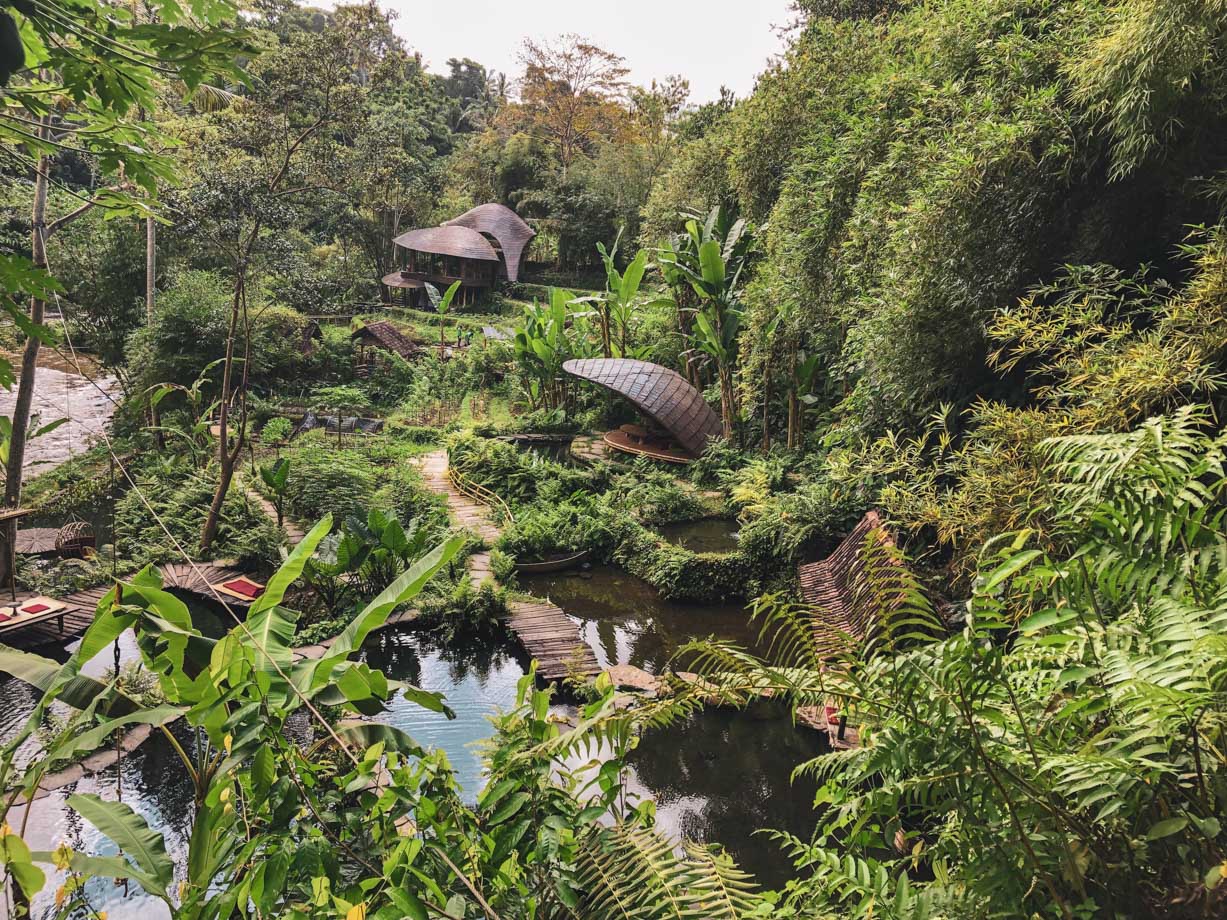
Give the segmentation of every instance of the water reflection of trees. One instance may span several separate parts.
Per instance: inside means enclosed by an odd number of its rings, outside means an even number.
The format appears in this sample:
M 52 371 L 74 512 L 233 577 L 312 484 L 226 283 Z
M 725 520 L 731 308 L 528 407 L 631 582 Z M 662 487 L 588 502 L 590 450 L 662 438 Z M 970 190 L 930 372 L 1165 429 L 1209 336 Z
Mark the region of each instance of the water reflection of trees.
M 651 585 L 614 567 L 598 566 L 584 572 L 571 572 L 525 579 L 526 588 L 539 596 L 547 596 L 571 616 L 580 620 L 588 637 L 609 663 L 629 663 L 655 674 L 664 669 L 678 647 L 690 639 L 711 636 L 732 640 L 753 648 L 755 634 L 746 611 L 737 604 L 709 605 L 675 603 L 664 600 Z
M 785 874 L 786 860 L 777 848 L 752 833 L 759 828 L 776 828 L 808 838 L 816 823 L 813 801 L 816 785 L 805 777 L 790 783 L 791 773 L 796 764 L 825 752 L 822 735 L 795 727 L 778 707 L 757 706 L 744 713 L 714 710 L 699 713 L 683 722 L 645 737 L 631 759 L 637 778 L 663 810 L 674 804 L 679 810 L 673 832 L 696 841 L 721 843 L 746 867 L 766 883 Z
M 388 631 L 378 635 L 364 648 L 364 659 L 369 666 L 383 670 L 388 677 L 422 685 L 424 667 L 436 668 L 439 663 L 446 667 L 448 682 L 455 686 L 473 677 L 483 686 L 489 682 L 491 675 L 501 670 L 514 654 L 507 642 L 494 639 L 476 639 L 464 642 L 448 643 L 437 641 L 428 634 Z

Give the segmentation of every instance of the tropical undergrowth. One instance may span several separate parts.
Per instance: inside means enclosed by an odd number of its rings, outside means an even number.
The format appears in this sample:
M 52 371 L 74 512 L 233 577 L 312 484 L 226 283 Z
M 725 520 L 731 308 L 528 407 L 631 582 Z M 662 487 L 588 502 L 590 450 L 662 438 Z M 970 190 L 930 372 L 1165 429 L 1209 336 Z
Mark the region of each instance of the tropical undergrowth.
M 1227 719 L 1227 537 L 1223 536 L 1225 440 L 1202 410 L 1190 407 L 1169 418 L 1154 418 L 1130 433 L 1062 437 L 1042 443 L 1053 500 L 1046 539 L 1027 527 L 999 535 L 984 546 L 963 627 L 950 634 L 896 553 L 880 544 L 866 543 L 860 599 L 878 612 L 864 641 L 831 632 L 823 613 L 768 595 L 757 606 L 775 645 L 765 661 L 725 644 L 691 646 L 685 653 L 734 699 L 765 688 L 800 705 L 828 707 L 858 729 L 861 745 L 799 766 L 821 782 L 822 825 L 811 840 L 780 838 L 800 872 L 783 902 L 800 916 L 828 910 L 857 917 L 1123 916 L 1210 917 L 1224 910 L 1222 817 L 1227 791 L 1223 745 Z

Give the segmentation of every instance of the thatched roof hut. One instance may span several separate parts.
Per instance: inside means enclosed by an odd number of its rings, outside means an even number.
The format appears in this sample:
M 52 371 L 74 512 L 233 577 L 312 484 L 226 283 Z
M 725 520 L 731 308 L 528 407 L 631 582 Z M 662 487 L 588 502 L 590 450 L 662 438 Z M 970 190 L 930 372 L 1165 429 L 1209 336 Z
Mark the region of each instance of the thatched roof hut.
M 351 340 L 358 342 L 362 346 L 370 346 L 394 352 L 409 361 L 420 353 L 421 349 L 390 322 L 381 320 L 368 323 L 357 329 L 351 335 Z

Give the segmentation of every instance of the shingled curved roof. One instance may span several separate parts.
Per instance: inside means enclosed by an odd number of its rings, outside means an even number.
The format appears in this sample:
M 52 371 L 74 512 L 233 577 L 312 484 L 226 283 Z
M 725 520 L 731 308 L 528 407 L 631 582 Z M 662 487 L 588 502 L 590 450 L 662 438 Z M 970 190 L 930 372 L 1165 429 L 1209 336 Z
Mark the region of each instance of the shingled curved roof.
M 722 423 L 697 390 L 678 373 L 659 365 L 638 360 L 597 358 L 568 360 L 562 367 L 567 373 L 606 388 L 626 398 L 638 409 L 669 431 L 680 444 L 695 455 L 701 454 L 710 440 L 721 437 Z
M 401 247 L 419 252 L 447 255 L 468 259 L 498 261 L 498 254 L 486 238 L 479 232 L 468 227 L 456 225 L 411 230 L 395 238 L 394 243 Z
M 525 247 L 535 235 L 535 231 L 510 208 L 496 203 L 487 203 L 475 207 L 455 218 L 446 222 L 443 226 L 462 226 L 494 237 L 502 250 L 509 281 L 518 281 L 518 273 Z

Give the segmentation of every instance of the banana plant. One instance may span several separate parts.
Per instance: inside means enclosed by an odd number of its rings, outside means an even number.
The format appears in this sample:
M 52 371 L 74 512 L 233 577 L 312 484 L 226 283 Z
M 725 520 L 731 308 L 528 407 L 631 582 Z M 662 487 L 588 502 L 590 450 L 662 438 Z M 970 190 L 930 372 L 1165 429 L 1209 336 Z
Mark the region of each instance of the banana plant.
M 572 337 L 568 331 L 568 323 L 571 318 L 569 307 L 576 299 L 570 291 L 558 288 L 550 288 L 548 304 L 534 303 L 525 306 L 521 323 L 514 331 L 513 346 L 532 408 L 555 409 L 563 404 L 565 395 L 562 380 L 562 364 L 576 354 L 576 344 L 581 336 Z
M 273 464 L 262 464 L 259 468 L 259 473 L 262 481 L 271 495 L 277 515 L 277 527 L 283 526 L 284 508 L 290 470 L 290 462 L 288 458 L 278 457 Z
M 688 353 L 704 356 L 715 366 L 720 385 L 722 422 L 725 439 L 732 438 L 736 413 L 734 380 L 739 356 L 738 349 L 743 313 L 741 302 L 742 278 L 753 249 L 754 233 L 744 219 L 735 219 L 731 210 L 717 205 L 701 223 L 696 215 L 686 220 L 685 231 L 657 253 L 667 282 L 671 284 L 679 311 L 691 314 L 693 323 L 689 331 L 692 346 Z M 688 289 L 686 298 L 678 299 L 678 289 Z
M 11 418 L 7 416 L 0 416 L 0 465 L 7 466 L 12 439 L 12 425 Z M 69 421 L 67 417 L 57 419 L 45 425 L 40 425 L 41 417 L 36 413 L 31 416 L 30 427 L 32 431 L 27 437 L 27 443 L 38 437 L 48 434 Z
M 169 717 L 182 716 L 202 740 L 194 758 L 167 732 L 196 789 L 196 808 L 189 840 L 185 877 L 173 891 L 174 865 L 161 835 L 127 805 L 90 795 L 73 795 L 68 803 L 119 848 L 119 857 L 98 857 L 63 846 L 52 852 L 30 852 L 17 834 L 0 835 L 0 858 L 30 896 L 42 887 L 45 875 L 34 863 L 46 863 L 82 875 L 132 879 L 182 917 L 229 916 L 250 898 L 264 903 L 264 872 L 285 872 L 275 851 L 262 854 L 269 864 L 253 873 L 239 851 L 254 844 L 253 827 L 275 821 L 284 835 L 291 827 L 291 816 L 315 809 L 306 781 L 277 772 L 278 758 L 295 760 L 295 773 L 320 768 L 322 759 L 299 757 L 282 736 L 286 720 L 298 709 L 332 706 L 369 716 L 381 711 L 394 692 L 451 718 L 441 696 L 384 678 L 381 673 L 351 659 L 367 636 L 399 606 L 411 600 L 458 551 L 462 541 L 457 536 L 433 548 L 362 609 L 321 660 L 294 661 L 292 645 L 297 614 L 281 603 L 331 527 L 326 517 L 296 547 L 240 622 L 219 640 L 206 637 L 195 628 L 186 605 L 163 589 L 157 572 L 149 568 L 105 598 L 79 649 L 62 667 L 0 647 L 0 668 L 44 688 L 44 696 L 29 724 L 31 732 L 50 701 L 85 702 L 99 682 L 81 675 L 80 668 L 130 626 L 135 628 L 144 663 L 157 674 L 167 704 L 150 710 L 124 711 L 124 698 L 97 692 L 86 704 L 97 711 L 124 712 L 94 730 L 93 735 L 139 720 L 163 725 Z M 325 728 L 333 745 L 370 781 L 383 753 L 424 753 L 406 734 L 388 725 L 342 724 Z M 275 899 L 283 896 L 274 884 L 267 892 Z M 5 747 L 7 767 L 14 746 Z M 275 835 L 264 841 L 274 847 Z
M 460 280 L 456 281 L 441 295 L 437 287 L 428 282 L 424 284 L 428 298 L 440 317 L 440 357 L 443 356 L 446 346 L 445 339 L 446 317 L 450 309 L 452 302 L 462 283 Z
M 159 407 L 163 400 L 175 392 L 184 396 L 188 415 L 187 423 L 181 428 L 156 424 L 149 429 L 160 437 L 167 435 L 183 440 L 198 466 L 211 455 L 212 449 L 208 441 L 209 419 L 218 404 L 216 400 L 206 402 L 205 386 L 209 383 L 209 375 L 213 368 L 222 363 L 225 359 L 217 359 L 206 365 L 190 386 L 169 382 L 156 385 L 146 389 L 151 416 L 159 419 Z
M 575 299 L 572 303 L 589 303 L 594 305 L 600 331 L 602 353 L 604 357 L 630 357 L 633 320 L 637 309 L 641 307 L 639 291 L 648 263 L 648 250 L 640 249 L 622 274 L 618 271 L 615 262 L 620 235 L 608 252 L 603 243 L 598 242 L 597 247 L 606 271 L 606 288 L 602 294 Z

